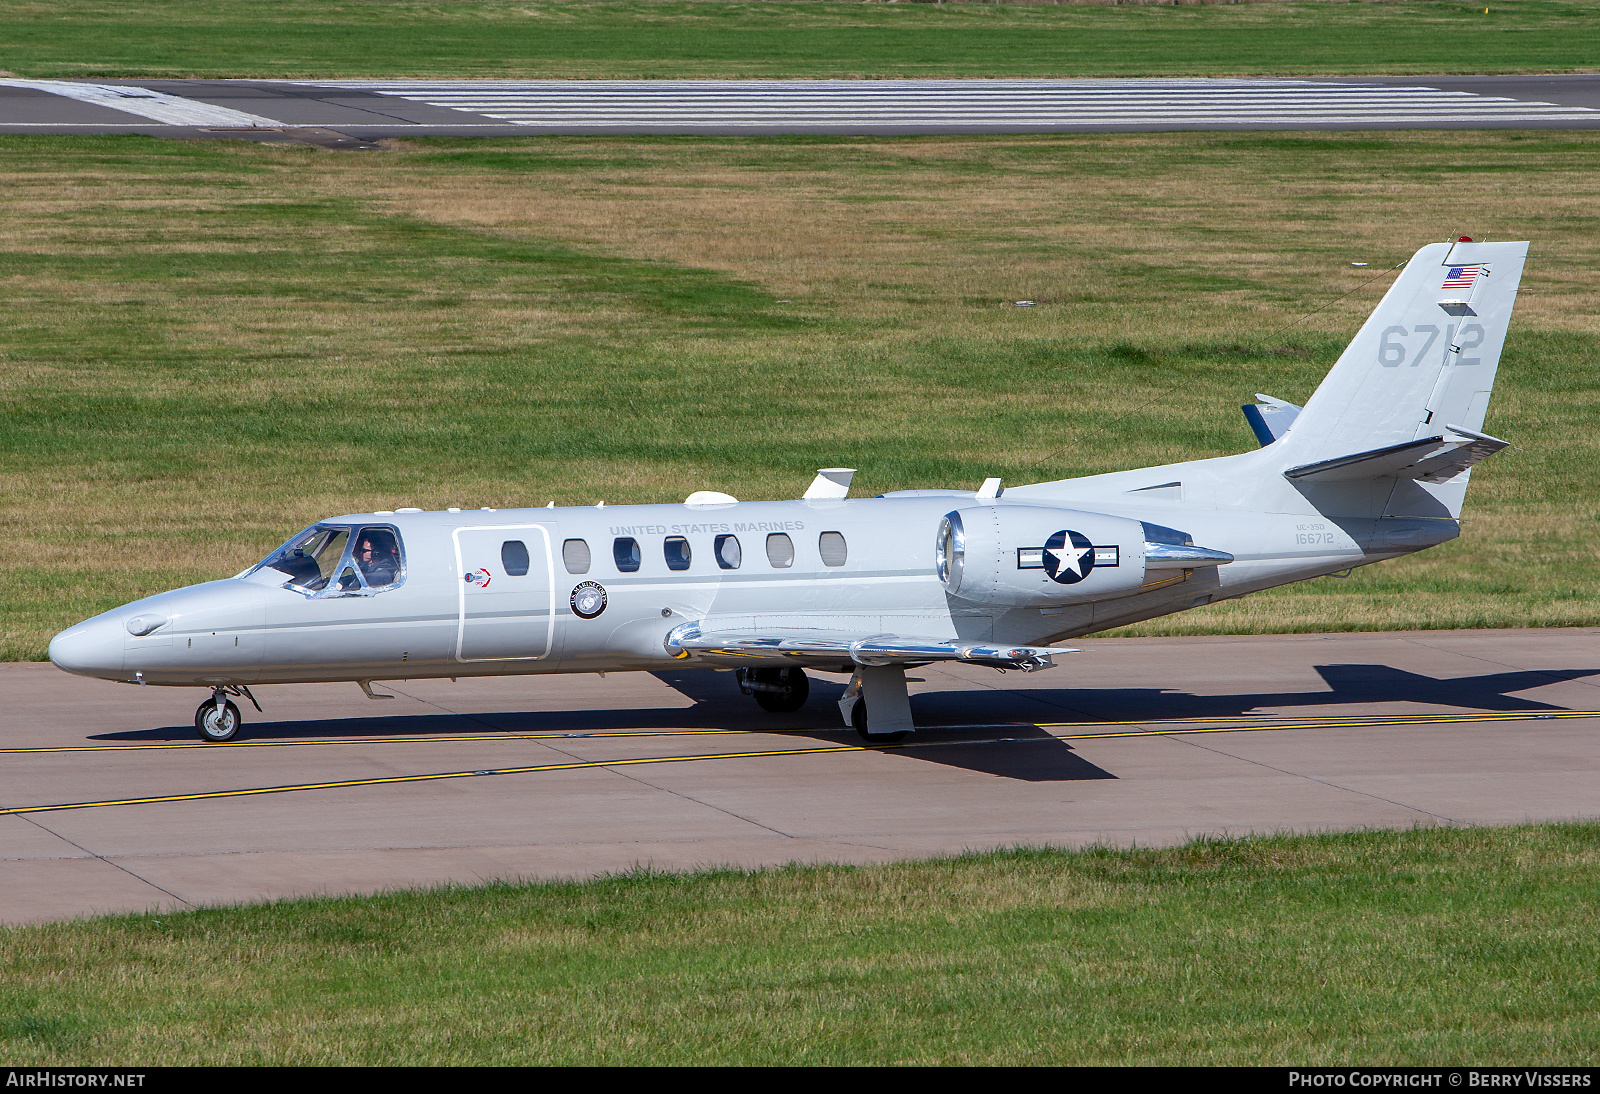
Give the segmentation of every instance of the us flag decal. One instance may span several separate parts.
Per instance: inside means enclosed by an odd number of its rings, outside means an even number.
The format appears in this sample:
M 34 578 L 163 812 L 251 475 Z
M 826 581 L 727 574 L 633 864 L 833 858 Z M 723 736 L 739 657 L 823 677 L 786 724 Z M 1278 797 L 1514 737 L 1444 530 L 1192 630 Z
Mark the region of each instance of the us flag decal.
M 1483 267 L 1476 265 L 1453 267 L 1448 268 L 1447 275 L 1442 287 L 1444 289 L 1469 289 Z

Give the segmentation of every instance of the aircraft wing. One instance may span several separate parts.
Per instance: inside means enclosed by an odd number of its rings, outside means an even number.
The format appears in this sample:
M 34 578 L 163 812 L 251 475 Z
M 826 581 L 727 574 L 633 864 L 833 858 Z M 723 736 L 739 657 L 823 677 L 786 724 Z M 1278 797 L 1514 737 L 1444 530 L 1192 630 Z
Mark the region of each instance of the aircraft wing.
M 1425 482 L 1445 482 L 1508 446 L 1510 442 L 1455 426 L 1449 426 L 1444 434 L 1402 444 L 1349 455 L 1291 468 L 1283 474 L 1294 481 L 1350 481 L 1391 477 L 1416 479 Z
M 957 661 L 1030 672 L 1053 666 L 1052 654 L 1078 652 L 1070 648 L 1022 646 L 878 634 L 874 635 L 798 628 L 784 632 L 725 631 L 703 630 L 700 624 L 689 622 L 672 631 L 666 642 L 668 650 L 681 659 L 707 660 L 733 665 L 780 658 L 801 664 L 874 666 L 922 664 L 941 661 Z

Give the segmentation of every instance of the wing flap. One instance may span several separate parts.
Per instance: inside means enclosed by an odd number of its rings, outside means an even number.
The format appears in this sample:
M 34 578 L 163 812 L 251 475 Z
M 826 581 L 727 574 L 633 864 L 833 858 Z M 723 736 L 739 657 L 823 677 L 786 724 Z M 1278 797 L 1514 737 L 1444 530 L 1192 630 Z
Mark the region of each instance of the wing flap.
M 748 664 L 751 660 L 782 659 L 789 662 L 875 666 L 955 661 L 1032 671 L 1054 666 L 1053 654 L 1078 652 L 1070 648 L 1025 646 L 913 637 L 884 634 L 864 635 L 822 630 L 795 630 L 788 632 L 704 631 L 697 622 L 678 626 L 666 639 L 666 649 L 678 658 L 708 660 L 731 664 Z

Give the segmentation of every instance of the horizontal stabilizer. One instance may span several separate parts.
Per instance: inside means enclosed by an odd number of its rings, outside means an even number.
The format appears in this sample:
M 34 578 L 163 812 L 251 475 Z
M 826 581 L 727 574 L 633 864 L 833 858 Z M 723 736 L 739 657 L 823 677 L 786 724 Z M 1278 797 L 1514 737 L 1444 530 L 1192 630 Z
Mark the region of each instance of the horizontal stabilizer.
M 1258 393 L 1259 404 L 1249 404 L 1240 407 L 1260 444 L 1263 448 L 1285 435 L 1300 413 L 1303 407 Z
M 1019 646 L 879 634 L 867 636 L 836 631 L 796 629 L 788 632 L 707 632 L 694 622 L 677 627 L 666 639 L 667 650 L 677 657 L 718 661 L 729 664 L 744 664 L 753 659 L 781 658 L 801 664 L 838 664 L 845 662 L 868 666 L 897 665 L 955 661 L 1032 671 L 1053 666 L 1052 654 L 1078 652 L 1067 648 Z
M 1449 481 L 1495 453 L 1509 446 L 1509 442 L 1457 426 L 1447 426 L 1445 434 L 1290 468 L 1283 474 L 1292 481 L 1345 482 L 1389 478 L 1408 478 L 1423 482 L 1438 483 Z

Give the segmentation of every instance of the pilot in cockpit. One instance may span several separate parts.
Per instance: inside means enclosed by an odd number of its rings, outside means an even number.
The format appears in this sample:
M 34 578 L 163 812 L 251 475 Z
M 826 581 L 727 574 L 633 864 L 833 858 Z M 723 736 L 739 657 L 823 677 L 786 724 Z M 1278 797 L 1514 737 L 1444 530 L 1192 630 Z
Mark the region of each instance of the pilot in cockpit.
M 380 588 L 394 583 L 400 574 L 400 561 L 398 547 L 393 533 L 382 529 L 366 529 L 361 533 L 352 556 L 369 588 Z

